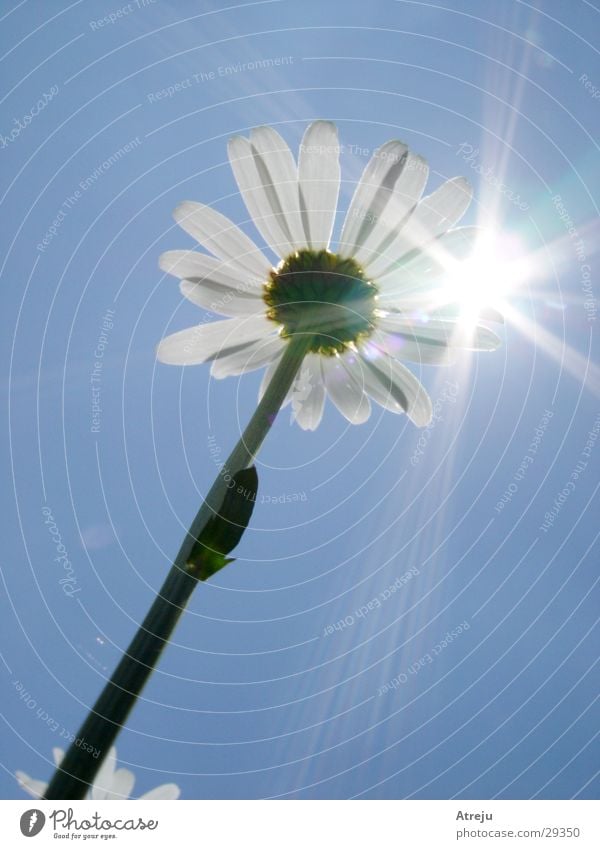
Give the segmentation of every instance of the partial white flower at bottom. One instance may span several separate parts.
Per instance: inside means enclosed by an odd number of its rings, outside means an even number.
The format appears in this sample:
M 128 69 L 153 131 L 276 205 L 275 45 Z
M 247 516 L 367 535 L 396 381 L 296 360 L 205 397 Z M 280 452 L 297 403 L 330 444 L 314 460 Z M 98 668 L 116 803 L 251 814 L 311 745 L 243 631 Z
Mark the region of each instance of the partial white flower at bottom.
M 177 223 L 214 256 L 187 250 L 169 251 L 160 257 L 161 269 L 181 279 L 181 294 L 200 307 L 230 317 L 225 320 L 204 323 L 163 338 L 156 353 L 163 363 L 186 365 L 212 362 L 211 375 L 222 378 L 266 367 L 260 398 L 273 375 L 286 345 L 296 334 L 309 334 L 311 345 L 286 402 L 293 401 L 292 416 L 303 429 L 314 430 L 321 422 L 326 395 L 350 423 L 359 424 L 369 418 L 372 401 L 395 413 L 405 412 L 417 426 L 428 425 L 432 411 L 429 397 L 415 376 L 399 360 L 428 364 L 448 363 L 457 349 L 494 350 L 501 341 L 487 326 L 463 327 L 442 283 L 450 265 L 470 253 L 479 231 L 474 227 L 454 228 L 471 202 L 471 187 L 462 176 L 449 180 L 422 199 L 429 169 L 423 158 L 410 152 L 404 143 L 393 139 L 378 149 L 368 163 L 354 192 L 335 252 L 330 247 L 340 184 L 339 147 L 335 124 L 317 120 L 306 129 L 297 161 L 281 136 L 271 127 L 254 128 L 248 137 L 233 137 L 229 144 L 230 163 L 249 214 L 267 246 L 280 258 L 275 266 L 233 222 L 209 206 L 184 201 L 173 213 Z
M 92 800 L 106 800 L 129 799 L 135 782 L 135 776 L 129 769 L 116 767 L 117 754 L 116 748 L 112 746 L 95 778 L 92 787 L 85 798 Z M 140 800 L 174 800 L 179 798 L 181 790 L 175 783 L 168 783 L 159 786 L 139 797 Z M 42 781 L 34 779 L 22 771 L 16 771 L 15 776 L 20 786 L 31 795 L 37 798 L 43 798 L 48 784 Z M 64 751 L 59 748 L 53 748 L 54 762 L 58 768 L 64 756 Z

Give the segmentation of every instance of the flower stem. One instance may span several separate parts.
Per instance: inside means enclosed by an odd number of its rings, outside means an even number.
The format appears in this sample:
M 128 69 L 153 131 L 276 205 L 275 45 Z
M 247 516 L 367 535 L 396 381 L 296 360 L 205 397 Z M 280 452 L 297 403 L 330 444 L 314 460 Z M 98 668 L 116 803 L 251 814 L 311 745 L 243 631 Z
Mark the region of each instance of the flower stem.
M 219 508 L 235 474 L 251 465 L 291 386 L 311 342 L 310 334 L 297 334 L 287 343 L 276 371 L 246 428 L 217 477 L 191 525 L 164 583 L 139 629 L 77 734 L 46 790 L 44 798 L 66 800 L 84 798 L 103 761 L 156 664 L 165 645 L 171 637 L 179 618 L 199 580 L 203 580 L 191 561 L 192 552 L 203 529 Z

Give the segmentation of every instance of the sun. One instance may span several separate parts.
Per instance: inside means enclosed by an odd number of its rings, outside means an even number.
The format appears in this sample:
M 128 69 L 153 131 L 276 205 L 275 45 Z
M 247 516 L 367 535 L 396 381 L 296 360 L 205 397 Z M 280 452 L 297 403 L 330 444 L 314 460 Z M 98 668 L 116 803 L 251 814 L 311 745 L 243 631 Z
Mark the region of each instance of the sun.
M 459 319 L 463 326 L 472 327 L 487 316 L 498 313 L 504 316 L 510 308 L 509 302 L 531 273 L 530 262 L 527 257 L 522 240 L 516 235 L 497 235 L 490 231 L 482 231 L 471 252 L 464 260 L 448 264 L 442 285 L 441 297 L 444 301 L 457 307 L 459 312 Z

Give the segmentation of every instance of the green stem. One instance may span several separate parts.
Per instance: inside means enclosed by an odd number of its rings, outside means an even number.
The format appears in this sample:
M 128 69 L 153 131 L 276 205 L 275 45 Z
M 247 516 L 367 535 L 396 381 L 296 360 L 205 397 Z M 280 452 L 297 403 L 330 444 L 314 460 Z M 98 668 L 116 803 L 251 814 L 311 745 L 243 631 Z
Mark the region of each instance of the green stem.
M 188 531 L 164 583 L 142 624 L 77 734 L 75 742 L 71 744 L 48 786 L 44 798 L 66 800 L 84 798 L 99 768 L 158 661 L 163 648 L 170 638 L 199 578 L 190 561 L 192 551 L 203 529 L 222 503 L 231 477 L 251 464 L 276 417 L 310 345 L 311 336 L 304 334 L 296 336 L 287 343 L 281 360 L 254 414 L 207 495 Z

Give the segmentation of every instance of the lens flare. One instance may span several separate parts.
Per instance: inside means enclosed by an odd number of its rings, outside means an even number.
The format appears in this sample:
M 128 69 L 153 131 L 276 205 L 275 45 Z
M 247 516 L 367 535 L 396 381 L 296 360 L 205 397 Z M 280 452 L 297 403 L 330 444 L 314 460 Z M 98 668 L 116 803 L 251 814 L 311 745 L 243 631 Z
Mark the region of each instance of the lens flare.
M 522 241 L 518 236 L 496 235 L 484 231 L 475 244 L 472 252 L 465 260 L 453 263 L 448 269 L 443 284 L 443 299 L 457 306 L 461 322 L 467 326 L 473 326 L 493 310 L 505 316 L 510 309 L 509 300 L 524 286 L 534 273 L 533 264 L 526 251 Z

